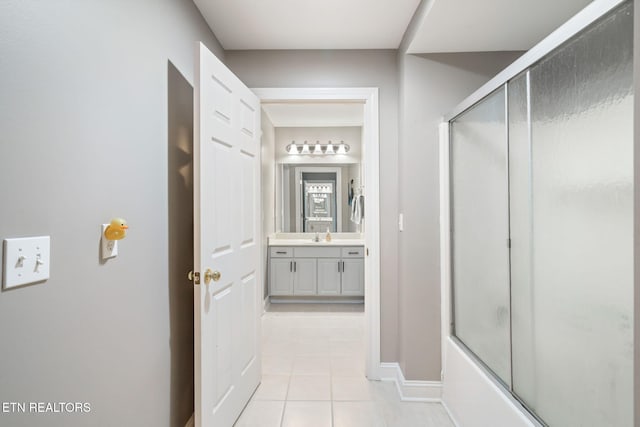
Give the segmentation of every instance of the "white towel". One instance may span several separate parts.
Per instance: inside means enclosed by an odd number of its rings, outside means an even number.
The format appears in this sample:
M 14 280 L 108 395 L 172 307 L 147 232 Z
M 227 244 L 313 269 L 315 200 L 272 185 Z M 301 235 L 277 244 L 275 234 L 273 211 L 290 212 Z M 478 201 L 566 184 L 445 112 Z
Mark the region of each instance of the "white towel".
M 351 221 L 356 224 L 360 224 L 363 216 L 363 195 L 357 195 L 354 199 L 352 204 L 351 215 Z

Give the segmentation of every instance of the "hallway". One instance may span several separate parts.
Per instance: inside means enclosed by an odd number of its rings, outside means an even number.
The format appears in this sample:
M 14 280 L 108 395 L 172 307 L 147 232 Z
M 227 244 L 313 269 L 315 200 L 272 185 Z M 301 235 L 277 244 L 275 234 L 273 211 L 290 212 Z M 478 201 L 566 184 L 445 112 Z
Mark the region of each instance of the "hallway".
M 322 305 L 311 305 L 307 307 L 291 304 L 274 305 L 262 318 L 262 359 L 263 375 L 261 384 L 235 425 L 239 427 L 344 427 L 454 427 L 443 407 L 439 403 L 400 402 L 394 383 L 389 382 L 368 381 L 365 377 L 364 315 L 361 305 L 325 305 L 324 313 Z

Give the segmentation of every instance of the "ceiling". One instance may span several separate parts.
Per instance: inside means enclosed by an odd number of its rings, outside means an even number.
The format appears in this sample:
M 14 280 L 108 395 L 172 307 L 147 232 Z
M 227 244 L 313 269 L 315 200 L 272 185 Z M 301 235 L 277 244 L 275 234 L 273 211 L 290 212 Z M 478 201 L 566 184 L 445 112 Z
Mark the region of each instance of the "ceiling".
M 410 31 L 411 36 L 406 45 L 408 53 L 456 52 L 516 50 L 527 50 L 588 4 L 590 0 L 359 0 L 193 0 L 225 50 L 272 49 L 394 49 L 398 48 L 414 14 L 418 10 Z
M 225 50 L 270 49 L 392 49 L 397 48 L 420 0 L 228 0 L 193 0 Z
M 528 50 L 592 1 L 589 0 L 341 0 L 193 0 L 225 50 L 304 49 L 398 49 L 401 43 L 408 53 L 471 52 Z M 313 104 L 290 103 L 263 104 L 263 108 L 275 127 L 362 126 L 362 104 L 317 103 Z
M 321 103 L 263 103 L 261 106 L 275 127 L 326 127 L 359 126 L 363 126 L 363 115 L 364 111 L 362 103 L 331 103 L 323 102 Z
M 472 0 L 436 0 L 431 1 L 422 17 L 416 24 L 416 31 L 407 49 L 407 53 L 464 52 L 499 51 L 511 51 L 528 50 L 591 2 L 591 0 L 489 0 L 484 1 Z

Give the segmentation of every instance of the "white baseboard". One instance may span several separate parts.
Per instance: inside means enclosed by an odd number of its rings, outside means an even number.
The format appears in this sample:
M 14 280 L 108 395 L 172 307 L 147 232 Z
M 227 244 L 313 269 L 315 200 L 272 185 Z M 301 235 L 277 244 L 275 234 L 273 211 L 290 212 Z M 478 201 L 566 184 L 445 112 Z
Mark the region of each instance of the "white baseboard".
M 456 427 L 460 427 L 460 425 L 455 417 L 452 413 L 444 400 L 442 400 L 441 403 L 447 414 L 454 425 Z
M 432 402 L 441 402 L 442 398 L 442 383 L 438 381 L 424 381 L 406 380 L 398 363 L 381 363 L 379 370 L 381 381 L 393 381 L 396 385 L 401 401 Z
M 185 427 L 195 427 L 195 414 L 192 414 L 190 418 L 185 425 Z

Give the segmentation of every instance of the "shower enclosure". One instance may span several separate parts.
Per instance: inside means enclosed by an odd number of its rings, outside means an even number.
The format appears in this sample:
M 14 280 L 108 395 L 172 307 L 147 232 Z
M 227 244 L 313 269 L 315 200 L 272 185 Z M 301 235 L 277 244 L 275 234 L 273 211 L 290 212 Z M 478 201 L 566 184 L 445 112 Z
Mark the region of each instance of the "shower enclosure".
M 634 274 L 633 1 L 609 1 L 611 10 L 507 78 L 490 93 L 449 116 L 449 202 L 452 318 L 451 335 L 514 397 L 542 424 L 561 427 L 582 426 L 633 426 Z

